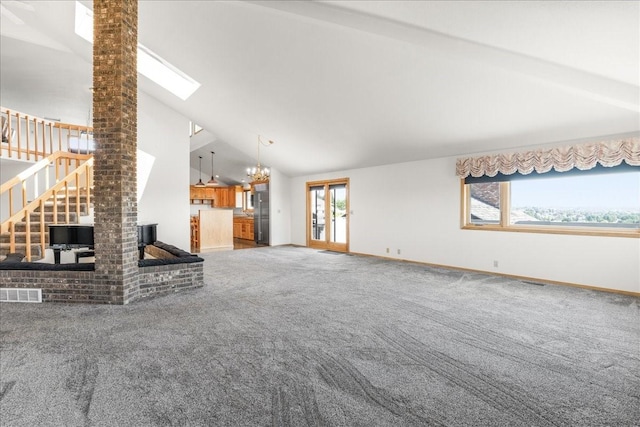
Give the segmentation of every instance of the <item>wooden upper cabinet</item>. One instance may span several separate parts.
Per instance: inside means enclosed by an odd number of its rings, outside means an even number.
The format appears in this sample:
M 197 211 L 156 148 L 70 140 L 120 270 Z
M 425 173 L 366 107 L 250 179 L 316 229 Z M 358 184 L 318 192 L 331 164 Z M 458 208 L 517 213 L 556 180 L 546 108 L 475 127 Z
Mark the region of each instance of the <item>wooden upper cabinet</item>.
M 190 188 L 190 197 L 191 203 L 208 203 L 212 202 L 215 198 L 214 188 L 208 187 L 197 187 L 192 185 Z
M 228 203 L 227 190 L 226 188 L 215 188 L 215 207 L 226 207 Z
M 213 207 L 220 208 L 232 208 L 236 207 L 236 190 L 234 186 L 226 187 L 196 187 L 192 185 L 190 188 L 190 199 L 192 204 L 211 203 Z
M 235 207 L 235 189 L 232 185 L 231 187 L 221 187 L 215 188 L 215 202 L 214 206 L 221 208 L 231 208 Z

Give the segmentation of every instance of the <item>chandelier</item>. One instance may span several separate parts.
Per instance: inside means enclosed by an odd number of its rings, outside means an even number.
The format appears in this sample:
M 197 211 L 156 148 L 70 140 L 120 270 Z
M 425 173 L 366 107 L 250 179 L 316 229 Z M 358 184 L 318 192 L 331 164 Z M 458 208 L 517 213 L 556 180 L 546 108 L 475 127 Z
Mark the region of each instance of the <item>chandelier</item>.
M 262 141 L 260 135 L 258 135 L 257 156 L 257 165 L 254 167 L 247 168 L 247 175 L 252 182 L 265 182 L 269 181 L 270 172 L 268 168 L 263 168 L 260 163 L 260 145 L 268 146 L 274 143 L 270 140 L 266 143 Z

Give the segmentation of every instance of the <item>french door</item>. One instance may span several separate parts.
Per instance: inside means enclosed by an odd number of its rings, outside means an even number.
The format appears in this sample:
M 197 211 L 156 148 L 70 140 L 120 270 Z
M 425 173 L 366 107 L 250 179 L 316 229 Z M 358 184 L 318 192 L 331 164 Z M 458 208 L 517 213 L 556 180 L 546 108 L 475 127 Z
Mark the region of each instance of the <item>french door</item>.
M 314 248 L 344 252 L 348 252 L 349 220 L 349 182 L 348 177 L 336 180 L 307 182 L 307 246 Z

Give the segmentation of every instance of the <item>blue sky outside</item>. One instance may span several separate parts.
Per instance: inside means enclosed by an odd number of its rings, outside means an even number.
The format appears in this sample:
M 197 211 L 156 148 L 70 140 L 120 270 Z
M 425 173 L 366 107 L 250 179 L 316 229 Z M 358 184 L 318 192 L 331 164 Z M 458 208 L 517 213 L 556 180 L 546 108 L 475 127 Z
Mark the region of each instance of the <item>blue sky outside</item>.
M 574 177 L 544 178 L 532 180 L 511 181 L 511 204 L 513 208 L 534 207 L 568 209 L 621 210 L 635 212 L 640 212 L 640 172 L 625 172 L 623 173 Z

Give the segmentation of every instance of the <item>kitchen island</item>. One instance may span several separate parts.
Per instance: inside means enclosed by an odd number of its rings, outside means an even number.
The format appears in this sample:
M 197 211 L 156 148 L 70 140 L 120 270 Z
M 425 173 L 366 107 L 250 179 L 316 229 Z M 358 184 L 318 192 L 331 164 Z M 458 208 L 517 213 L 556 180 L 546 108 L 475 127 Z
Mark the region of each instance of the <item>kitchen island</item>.
M 211 250 L 233 250 L 233 209 L 208 209 L 206 210 L 199 210 L 196 218 L 192 218 L 192 237 L 196 238 L 198 243 L 198 247 L 191 250 L 201 252 Z M 193 236 L 195 232 L 196 236 Z

